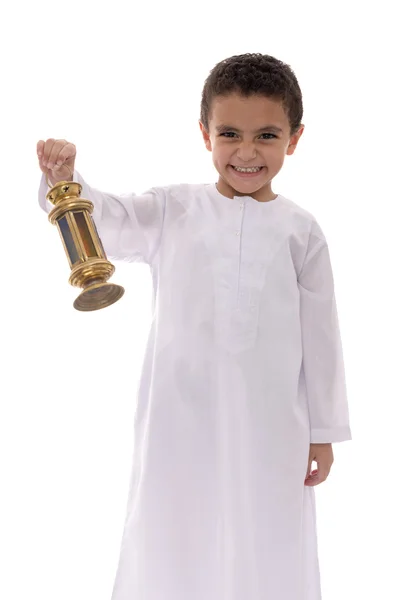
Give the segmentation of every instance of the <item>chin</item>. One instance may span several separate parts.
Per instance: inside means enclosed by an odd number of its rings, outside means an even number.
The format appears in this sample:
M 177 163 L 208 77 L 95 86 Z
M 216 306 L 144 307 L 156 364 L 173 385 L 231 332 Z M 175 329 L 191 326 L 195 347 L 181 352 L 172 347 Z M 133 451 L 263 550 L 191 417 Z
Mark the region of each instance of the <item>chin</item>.
M 268 180 L 264 181 L 253 181 L 249 180 L 239 181 L 235 179 L 229 177 L 225 179 L 229 185 L 238 191 L 240 191 L 247 194 L 248 193 L 256 192 L 257 191 L 268 185 L 269 181 Z

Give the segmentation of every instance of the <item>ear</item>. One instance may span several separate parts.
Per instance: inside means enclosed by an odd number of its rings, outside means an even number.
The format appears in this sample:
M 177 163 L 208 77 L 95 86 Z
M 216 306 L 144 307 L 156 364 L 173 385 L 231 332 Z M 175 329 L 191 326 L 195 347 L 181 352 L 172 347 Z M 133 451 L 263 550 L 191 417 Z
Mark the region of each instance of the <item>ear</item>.
M 210 136 L 205 127 L 201 121 L 199 121 L 199 124 L 200 128 L 205 144 L 207 150 L 212 151 Z
M 286 152 L 287 155 L 293 155 L 297 146 L 297 144 L 304 131 L 305 127 L 303 124 L 302 124 L 297 132 L 291 136 L 289 143 L 289 145 Z

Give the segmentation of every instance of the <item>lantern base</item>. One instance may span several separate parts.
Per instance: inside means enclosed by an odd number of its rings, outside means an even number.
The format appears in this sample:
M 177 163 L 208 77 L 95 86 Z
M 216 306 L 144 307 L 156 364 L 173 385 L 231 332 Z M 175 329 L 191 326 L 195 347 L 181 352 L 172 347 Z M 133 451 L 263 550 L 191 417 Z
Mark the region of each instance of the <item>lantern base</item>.
M 101 309 L 111 305 L 118 301 L 123 295 L 125 291 L 123 287 L 115 284 L 102 282 L 104 283 L 95 283 L 86 287 L 75 300 L 73 305 L 76 310 L 83 311 L 92 311 Z

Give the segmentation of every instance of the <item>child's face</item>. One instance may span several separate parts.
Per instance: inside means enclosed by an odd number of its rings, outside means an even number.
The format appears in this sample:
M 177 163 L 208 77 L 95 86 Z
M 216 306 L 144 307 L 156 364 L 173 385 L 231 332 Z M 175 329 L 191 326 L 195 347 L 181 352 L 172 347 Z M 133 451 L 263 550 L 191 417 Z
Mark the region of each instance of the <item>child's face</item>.
M 245 97 L 233 94 L 215 98 L 211 107 L 208 133 L 200 122 L 200 126 L 207 149 L 212 152 L 213 163 L 219 174 L 218 188 L 221 193 L 229 197 L 244 195 L 250 195 L 260 201 L 268 201 L 275 197 L 271 189 L 271 182 L 283 166 L 285 155 L 292 155 L 304 129 L 303 125 L 295 135 L 290 136 L 290 124 L 280 102 L 263 96 Z M 246 175 L 236 172 L 233 167 L 263 167 L 257 174 Z M 266 126 L 273 126 L 280 131 Z

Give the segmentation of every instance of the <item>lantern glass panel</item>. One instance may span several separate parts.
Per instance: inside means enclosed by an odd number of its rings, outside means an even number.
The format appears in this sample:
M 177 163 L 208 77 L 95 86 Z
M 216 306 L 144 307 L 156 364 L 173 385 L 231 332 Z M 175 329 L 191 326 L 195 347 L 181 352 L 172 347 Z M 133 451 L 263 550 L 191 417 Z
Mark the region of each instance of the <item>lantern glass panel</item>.
M 85 216 L 83 212 L 74 212 L 74 216 L 82 241 L 87 257 L 97 257 L 98 253 L 94 245 Z
M 65 215 L 57 220 L 59 228 L 61 234 L 69 257 L 70 262 L 72 265 L 80 261 L 76 246 L 71 232 L 69 224 L 67 220 L 66 215 Z

